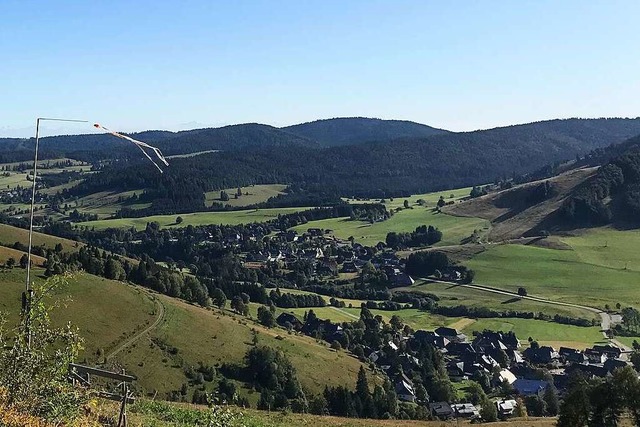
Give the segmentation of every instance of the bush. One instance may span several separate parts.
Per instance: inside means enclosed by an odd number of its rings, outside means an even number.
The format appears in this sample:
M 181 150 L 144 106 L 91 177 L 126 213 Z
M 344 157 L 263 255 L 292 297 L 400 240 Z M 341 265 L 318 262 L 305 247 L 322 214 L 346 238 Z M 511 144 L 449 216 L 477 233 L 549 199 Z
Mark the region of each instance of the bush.
M 69 324 L 60 328 L 53 328 L 50 324 L 50 311 L 52 307 L 45 304 L 50 296 L 59 293 L 60 289 L 68 283 L 68 276 L 55 276 L 48 279 L 43 285 L 35 286 L 30 315 L 31 346 L 27 344 L 28 333 L 24 321 L 11 332 L 7 331 L 5 321 L 0 322 L 0 389 L 3 393 L 0 397 L 0 406 L 5 405 L 20 413 L 40 417 L 55 423 L 66 423 L 73 420 L 79 413 L 80 408 L 88 400 L 84 390 L 74 388 L 67 379 L 68 365 L 76 359 L 81 346 L 81 339 L 77 330 Z M 10 343 L 8 336 L 14 337 Z

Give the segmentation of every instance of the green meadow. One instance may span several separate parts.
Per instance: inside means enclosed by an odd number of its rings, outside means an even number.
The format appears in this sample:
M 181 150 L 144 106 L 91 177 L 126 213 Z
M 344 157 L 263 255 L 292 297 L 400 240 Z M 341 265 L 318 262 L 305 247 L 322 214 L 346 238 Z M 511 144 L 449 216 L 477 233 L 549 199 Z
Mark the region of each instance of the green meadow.
M 242 197 L 234 198 L 238 188 L 233 188 L 225 189 L 230 198 L 228 201 L 221 201 L 220 198 L 221 191 L 213 191 L 205 193 L 205 202 L 206 206 L 210 206 L 215 202 L 216 202 L 235 207 L 240 207 L 247 206 L 259 203 L 266 202 L 269 198 L 281 195 L 287 186 L 283 184 L 269 184 L 265 185 L 256 185 L 245 187 L 241 187 Z
M 69 322 L 80 328 L 80 334 L 84 339 L 84 351 L 82 357 L 86 357 L 90 360 L 97 361 L 96 351 L 100 349 L 106 351 L 112 349 L 120 342 L 153 322 L 155 315 L 155 306 L 146 293 L 139 288 L 84 273 L 79 273 L 69 280 L 68 286 L 59 290 L 51 301 L 57 301 L 58 307 L 51 313 L 54 323 L 61 326 Z M 21 297 L 25 284 L 25 270 L 20 268 L 0 272 L 0 312 L 7 317 L 9 325 L 15 325 L 18 320 L 21 304 Z M 42 268 L 34 268 L 32 277 L 33 281 L 38 284 L 44 281 Z
M 519 286 L 524 286 L 530 295 L 602 308 L 608 303 L 612 308 L 616 304 L 640 306 L 640 290 L 636 287 L 640 280 L 640 231 L 620 231 L 609 228 L 601 228 L 587 231 L 577 236 L 560 238 L 561 242 L 567 245 L 566 250 L 510 244 L 492 247 L 467 262 L 468 266 L 476 271 L 475 282 L 515 292 Z
M 488 230 L 489 222 L 485 220 L 477 218 L 457 217 L 437 212 L 430 208 L 415 206 L 415 207 L 398 211 L 388 220 L 372 224 L 362 221 L 355 221 L 348 218 L 334 218 L 310 222 L 293 228 L 299 232 L 303 232 L 312 227 L 332 230 L 333 234 L 337 237 L 345 240 L 352 236 L 358 242 L 365 245 L 374 245 L 380 242 L 384 242 L 389 232 L 410 232 L 422 225 L 432 225 L 443 232 L 443 240 L 437 244 L 440 246 L 460 244 L 462 240 L 473 235 L 475 230 Z
M 202 212 L 173 215 L 159 215 L 136 218 L 129 218 L 109 219 L 79 223 L 79 225 L 97 229 L 116 228 L 125 228 L 134 227 L 137 229 L 144 229 L 149 222 L 158 222 L 161 227 L 185 227 L 189 225 L 197 226 L 202 225 L 220 224 L 227 225 L 234 225 L 268 221 L 276 218 L 280 215 L 292 213 L 310 209 L 311 208 L 288 208 L 256 209 L 237 211 L 209 212 Z M 178 216 L 183 217 L 183 222 L 180 224 L 175 223 Z
M 421 199 L 425 201 L 425 206 L 435 207 L 441 196 L 448 202 L 451 201 L 457 201 L 464 197 L 469 196 L 472 189 L 472 187 L 466 187 L 450 190 L 445 190 L 437 192 L 418 194 L 407 197 L 388 198 L 384 199 L 384 204 L 388 209 L 392 209 L 404 206 L 404 201 L 407 200 L 410 206 L 416 206 Z M 345 201 L 355 204 L 362 203 L 378 203 L 382 199 L 366 199 L 362 200 L 345 198 Z
M 538 313 L 542 312 L 551 315 L 556 314 L 579 318 L 591 319 L 595 319 L 599 321 L 600 317 L 596 314 L 590 311 L 579 308 L 573 307 L 553 305 L 542 302 L 502 295 L 465 287 L 443 283 L 434 282 L 430 283 L 421 280 L 417 280 L 415 285 L 409 288 L 403 288 L 403 290 L 416 291 L 436 295 L 439 299 L 438 304 L 441 306 L 454 306 L 463 305 L 469 307 L 485 307 L 500 312 L 510 311 L 531 312 Z
M 544 345 L 551 345 L 555 347 L 566 346 L 577 348 L 585 348 L 603 342 L 604 338 L 598 326 L 590 327 L 580 327 L 533 319 L 507 318 L 486 318 L 474 319 L 462 317 L 449 317 L 433 314 L 415 309 L 404 309 L 396 311 L 390 311 L 371 309 L 372 315 L 380 315 L 387 323 L 393 315 L 399 316 L 403 322 L 416 330 L 433 330 L 441 326 L 445 326 L 455 328 L 472 338 L 474 332 L 480 332 L 486 329 L 497 331 L 514 331 L 524 347 L 528 346 L 527 339 L 530 337 Z M 321 307 L 312 309 L 319 318 L 331 320 L 335 322 L 350 322 L 359 319 L 360 308 L 352 308 Z M 311 308 L 280 309 L 278 312 L 289 312 L 297 315 L 301 318 Z
M 582 349 L 592 346 L 594 344 L 604 342 L 604 337 L 599 327 L 582 327 L 562 324 L 540 320 L 512 318 L 493 318 L 489 319 L 480 319 L 474 320 L 462 328 L 462 331 L 470 336 L 475 332 L 480 332 L 486 329 L 494 331 L 514 331 L 524 347 L 528 346 L 527 340 L 530 337 L 543 345 L 551 345 L 557 349 L 561 346 L 565 346 Z

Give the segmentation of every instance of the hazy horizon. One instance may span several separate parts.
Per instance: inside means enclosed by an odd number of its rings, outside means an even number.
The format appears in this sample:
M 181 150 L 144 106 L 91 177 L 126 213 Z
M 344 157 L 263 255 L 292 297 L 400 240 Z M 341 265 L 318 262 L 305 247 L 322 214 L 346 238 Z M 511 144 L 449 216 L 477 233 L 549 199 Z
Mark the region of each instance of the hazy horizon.
M 269 125 L 278 128 L 284 128 L 295 125 L 319 121 L 338 119 L 360 118 L 367 119 L 401 121 L 408 121 L 448 131 L 461 133 L 487 130 L 498 128 L 524 125 L 555 120 L 568 120 L 572 119 L 585 120 L 610 119 L 625 119 L 629 120 L 640 119 L 640 116 L 616 117 L 558 117 L 532 121 L 519 123 L 514 123 L 483 128 L 459 130 L 448 129 L 437 125 L 404 119 L 357 116 L 349 116 L 347 117 L 339 117 L 321 118 L 304 122 L 287 124 L 282 126 L 275 126 L 269 123 L 263 123 L 252 121 L 248 122 L 236 123 L 216 124 L 208 126 L 200 123 L 186 123 L 175 129 L 118 129 L 118 131 L 129 133 L 137 133 L 149 131 L 166 131 L 177 132 L 189 130 L 219 128 L 229 126 L 235 126 L 247 124 L 254 124 Z M 85 134 L 101 134 L 105 132 L 96 129 L 90 124 L 71 124 L 66 132 L 64 127 L 56 127 L 56 123 L 52 122 L 42 121 L 40 127 L 40 133 L 41 137 L 74 135 Z M 32 129 L 27 128 L 14 130 L 25 133 L 23 136 L 15 136 L 4 134 L 4 129 L 0 127 L 0 138 L 30 138 L 35 136 L 35 118 L 34 125 Z M 53 123 L 48 129 L 46 126 Z

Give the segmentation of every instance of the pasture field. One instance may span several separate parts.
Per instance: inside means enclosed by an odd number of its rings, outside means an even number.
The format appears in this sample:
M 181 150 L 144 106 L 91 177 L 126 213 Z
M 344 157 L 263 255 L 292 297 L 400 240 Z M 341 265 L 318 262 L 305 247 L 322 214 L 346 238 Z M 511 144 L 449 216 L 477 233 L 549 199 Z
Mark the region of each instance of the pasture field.
M 252 345 L 252 329 L 258 330 L 258 344 L 268 345 L 285 351 L 297 369 L 304 386 L 318 393 L 322 391 L 325 384 L 353 386 L 361 363 L 344 351 L 332 351 L 326 343 L 319 343 L 309 337 L 291 334 L 279 328 L 267 329 L 246 318 L 224 311 L 204 309 L 173 298 L 155 294 L 142 288 L 81 273 L 73 278 L 67 286 L 54 295 L 52 300 L 60 305 L 54 309 L 52 317 L 54 324 L 62 325 L 69 321 L 78 328 L 85 341 L 81 360 L 85 358 L 92 363 L 102 362 L 102 356 L 97 356 L 98 348 L 103 356 L 154 323 L 160 314 L 154 298 L 164 306 L 164 316 L 159 326 L 114 357 L 113 362 L 122 364 L 140 378 L 136 383 L 146 391 L 164 393 L 178 389 L 186 380 L 182 370 L 188 366 L 196 366 L 200 361 L 212 365 L 227 362 L 241 363 L 246 352 Z M 0 273 L 0 311 L 7 317 L 10 326 L 19 320 L 21 293 L 24 288 L 24 270 L 18 268 Z M 36 268 L 33 276 L 36 283 L 43 282 L 43 270 Z M 178 351 L 175 355 L 169 352 L 169 347 L 176 347 Z M 161 348 L 158 343 L 168 346 Z
M 33 232 L 33 245 L 38 246 L 43 245 L 49 248 L 54 248 L 56 244 L 61 243 L 64 251 L 72 251 L 83 244 L 78 242 L 38 232 Z M 0 224 L 0 243 L 6 245 L 13 245 L 16 241 L 26 245 L 28 244 L 28 230 L 4 224 Z
M 389 198 L 384 199 L 385 201 L 384 205 L 389 209 L 393 209 L 404 206 L 404 201 L 408 200 L 410 206 L 419 206 L 417 201 L 421 199 L 425 201 L 425 206 L 435 207 L 441 195 L 447 202 L 452 201 L 457 201 L 464 197 L 469 196 L 472 189 L 472 187 L 466 187 L 452 190 L 445 190 L 437 192 L 418 194 L 407 197 Z M 382 199 L 364 199 L 362 200 L 346 198 L 342 200 L 355 204 L 362 203 L 377 203 Z
M 38 164 L 38 168 L 41 169 L 47 168 L 47 165 L 51 165 L 57 162 L 63 162 L 70 161 L 72 164 L 72 166 L 84 166 L 89 169 L 91 165 L 82 161 L 64 157 L 62 158 L 39 160 Z M 33 165 L 33 160 L 26 160 L 28 161 L 16 162 L 4 163 L 0 163 L 0 168 L 10 168 L 24 164 L 31 166 Z
M 145 229 L 147 223 L 154 221 L 159 223 L 161 227 L 180 227 L 218 224 L 229 225 L 236 225 L 257 222 L 263 222 L 277 218 L 279 215 L 293 213 L 310 209 L 304 208 L 290 208 L 256 209 L 237 211 L 209 212 L 202 212 L 173 215 L 158 215 L 139 218 L 124 218 L 93 221 L 79 223 L 79 225 L 97 229 L 116 228 L 125 228 L 134 227 L 139 230 Z M 183 217 L 183 222 L 180 224 L 175 223 L 178 216 Z
M 414 286 L 407 288 L 400 288 L 397 290 L 408 290 L 434 294 L 441 299 L 437 302 L 441 306 L 453 306 L 464 305 L 470 307 L 484 307 L 501 312 L 508 311 L 542 312 L 551 315 L 557 314 L 588 319 L 595 319 L 599 321 L 599 316 L 593 312 L 578 308 L 563 306 L 558 306 L 530 300 L 515 298 L 510 296 L 495 294 L 479 290 L 448 284 L 418 280 Z M 517 291 L 516 287 L 513 291 Z
M 420 225 L 432 225 L 443 232 L 443 239 L 436 246 L 459 245 L 463 239 L 470 237 L 476 230 L 487 231 L 489 227 L 489 222 L 483 219 L 473 218 L 457 217 L 435 212 L 430 208 L 417 206 L 412 209 L 404 209 L 396 213 L 392 217 L 385 221 L 372 224 L 362 221 L 354 221 L 347 218 L 336 218 L 314 221 L 293 228 L 300 233 L 305 231 L 309 228 L 314 227 L 332 230 L 335 236 L 345 240 L 353 236 L 356 242 L 366 245 L 373 245 L 386 240 L 386 235 L 390 232 L 412 232 Z
M 51 313 L 54 324 L 61 326 L 69 322 L 80 329 L 80 335 L 85 339 L 82 357 L 94 361 L 98 360 L 96 353 L 99 348 L 107 352 L 119 342 L 152 322 L 155 317 L 154 304 L 145 292 L 139 288 L 80 272 L 70 280 L 68 286 L 62 289 L 53 297 L 52 301 L 58 301 L 59 306 Z M 0 312 L 7 316 L 9 325 L 15 325 L 18 320 L 21 306 L 21 294 L 24 290 L 25 270 L 18 268 L 0 273 Z M 42 269 L 34 268 L 32 278 L 36 284 L 44 281 Z
M 78 185 L 84 181 L 84 179 L 76 179 L 78 180 L 73 180 L 68 182 L 64 184 L 59 184 L 61 185 L 46 188 L 39 190 L 39 192 L 45 194 L 50 195 L 54 195 L 58 192 L 61 192 L 66 189 L 69 189 L 77 185 Z
M 604 339 L 599 327 L 583 327 L 561 324 L 539 320 L 530 319 L 508 318 L 494 318 L 490 319 L 480 319 L 474 320 L 462 328 L 462 332 L 470 336 L 475 332 L 480 332 L 486 329 L 496 331 L 502 331 L 506 332 L 511 331 L 515 332 L 523 347 L 528 347 L 527 339 L 530 337 L 537 341 L 542 345 L 550 345 L 557 349 L 561 346 L 583 349 L 591 346 L 597 343 L 604 343 Z
M 118 200 L 128 198 L 134 195 L 141 195 L 145 189 L 139 189 L 123 192 L 111 192 L 107 191 L 99 192 L 80 198 L 77 203 L 72 205 L 71 209 L 78 209 L 81 213 L 97 214 L 99 218 L 103 219 L 111 216 L 117 212 L 121 208 L 126 207 L 132 209 L 143 209 L 151 206 L 151 203 L 127 203 Z
M 286 189 L 287 185 L 279 184 L 269 184 L 267 185 L 256 185 L 244 187 L 240 187 L 243 195 L 236 199 L 234 197 L 237 191 L 237 188 L 231 188 L 223 190 L 229 194 L 230 199 L 224 202 L 219 199 L 221 191 L 211 191 L 205 193 L 205 206 L 211 206 L 214 201 L 235 207 L 242 207 L 259 203 L 266 202 L 269 198 L 279 196 Z
M 9 258 L 13 258 L 17 266 L 20 259 L 26 252 L 3 246 L 0 246 L 0 263 L 5 263 Z M 46 262 L 45 258 L 38 256 L 32 254 L 32 265 L 38 266 L 42 266 Z
M 563 237 L 559 240 L 568 246 L 569 250 L 565 250 L 509 244 L 492 247 L 467 262 L 468 266 L 476 271 L 475 282 L 516 292 L 518 286 L 525 286 L 530 295 L 602 308 L 607 304 L 613 307 L 618 303 L 640 307 L 640 292 L 637 288 L 640 278 L 640 231 L 620 231 L 609 228 L 601 228 L 583 232 L 579 236 Z
M 32 186 L 32 181 L 26 179 L 28 172 L 3 172 L 3 174 L 9 174 L 9 176 L 4 176 L 0 173 L 0 190 L 13 189 L 19 186 L 24 188 Z

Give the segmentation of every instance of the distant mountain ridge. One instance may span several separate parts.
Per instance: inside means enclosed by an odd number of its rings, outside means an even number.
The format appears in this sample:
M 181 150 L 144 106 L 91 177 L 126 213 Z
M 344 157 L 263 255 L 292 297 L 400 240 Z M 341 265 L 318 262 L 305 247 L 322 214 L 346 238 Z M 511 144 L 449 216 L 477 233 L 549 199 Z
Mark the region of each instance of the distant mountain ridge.
M 89 177 L 70 193 L 80 196 L 97 192 L 116 189 L 123 191 L 146 187 L 146 195 L 153 204 L 152 213 L 183 212 L 205 209 L 202 193 L 238 186 L 257 184 L 287 184 L 292 186 L 291 200 L 320 195 L 323 201 L 337 200 L 341 197 L 387 198 L 478 185 L 534 172 L 547 166 L 566 161 L 623 141 L 629 135 L 640 134 L 640 119 L 568 119 L 464 133 L 447 133 L 424 138 L 404 138 L 386 141 L 322 148 L 277 129 L 257 125 L 256 132 L 280 137 L 283 133 L 299 143 L 282 146 L 262 145 L 250 150 L 227 150 L 172 160 L 161 177 L 152 166 L 145 163 L 119 162 Z
M 254 123 L 177 132 L 149 131 L 131 134 L 136 138 L 157 146 L 167 155 L 189 154 L 215 150 L 229 153 L 229 161 L 240 162 L 286 180 L 281 182 L 289 182 L 296 179 L 325 185 L 343 175 L 336 184 L 338 188 L 352 188 L 355 194 L 365 194 L 375 185 L 380 194 L 400 188 L 421 190 L 482 183 L 506 175 L 528 173 L 546 165 L 618 143 L 640 134 L 640 119 L 574 119 L 552 120 L 470 132 L 450 132 L 411 122 L 360 118 L 341 118 L 317 121 L 283 128 Z M 133 145 L 106 134 L 47 137 L 41 140 L 41 158 L 70 157 L 88 161 L 123 158 L 136 159 L 141 155 Z M 0 139 L 0 162 L 28 160 L 32 155 L 34 139 Z M 249 152 L 258 153 L 270 163 L 257 162 Z
M 383 141 L 404 138 L 423 138 L 448 133 L 449 131 L 439 129 L 415 122 L 399 120 L 388 120 L 359 117 L 351 118 L 336 118 L 319 120 L 280 128 L 294 134 L 318 141 L 322 146 L 327 147 L 359 144 L 368 142 Z

